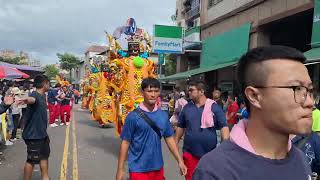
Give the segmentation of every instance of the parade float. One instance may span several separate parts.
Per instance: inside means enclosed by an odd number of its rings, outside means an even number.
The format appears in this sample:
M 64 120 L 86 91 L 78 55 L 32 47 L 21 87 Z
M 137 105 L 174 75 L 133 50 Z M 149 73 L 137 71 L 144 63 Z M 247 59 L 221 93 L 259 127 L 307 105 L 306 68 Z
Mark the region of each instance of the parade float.
M 88 107 L 92 114 L 93 120 L 98 121 L 100 125 L 105 125 L 110 123 L 114 123 L 117 129 L 116 133 L 119 135 L 128 113 L 132 111 L 144 100 L 140 90 L 141 83 L 144 78 L 151 77 L 156 77 L 156 64 L 148 57 L 151 52 L 152 44 L 150 36 L 143 29 L 137 28 L 134 19 L 130 18 L 125 25 L 116 29 L 113 35 L 106 33 L 109 43 L 108 58 L 101 61 L 90 61 L 91 69 L 90 74 L 87 75 L 82 84 L 82 89 L 84 93 L 82 107 L 86 108 Z M 128 42 L 128 50 L 123 50 L 118 40 L 123 35 L 125 35 Z
M 62 86 L 70 86 L 71 85 L 64 77 L 63 79 L 63 75 L 57 75 L 56 78 L 56 82 L 60 84 Z

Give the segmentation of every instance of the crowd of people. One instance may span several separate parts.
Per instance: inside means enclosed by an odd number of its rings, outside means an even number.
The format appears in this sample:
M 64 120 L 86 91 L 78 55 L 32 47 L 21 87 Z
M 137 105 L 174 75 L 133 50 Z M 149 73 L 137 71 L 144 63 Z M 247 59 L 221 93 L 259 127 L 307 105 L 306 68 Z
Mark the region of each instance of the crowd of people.
M 11 81 L 3 81 L 0 87 L 1 96 L 0 113 L 2 117 L 1 122 L 1 139 L 0 144 L 7 146 L 12 146 L 17 139 L 23 139 L 26 145 L 27 158 L 24 168 L 23 180 L 31 180 L 33 171 L 35 165 L 39 164 L 40 166 L 42 178 L 45 180 L 49 180 L 48 169 L 48 161 L 50 154 L 50 139 L 47 132 L 48 123 L 50 127 L 54 127 L 58 126 L 56 122 L 60 122 L 61 126 L 70 124 L 71 110 L 74 102 L 81 97 L 79 91 L 75 90 L 72 85 L 64 85 L 56 84 L 55 87 L 50 88 L 50 82 L 47 76 L 43 75 L 37 75 L 30 86 L 28 82 L 23 84 Z M 8 124 L 8 128 L 3 128 L 7 126 Z
M 62 86 L 59 83 L 55 85 L 55 87 L 50 89 L 48 93 L 47 99 L 49 112 L 49 123 L 50 127 L 56 127 L 59 125 L 55 122 L 58 122 L 60 117 L 60 124 L 61 126 L 65 125 L 69 125 L 70 123 L 71 112 L 72 108 L 75 98 L 78 99 L 78 95 L 75 95 L 74 90 L 72 85 L 68 86 Z
M 12 146 L 18 139 L 22 139 L 24 130 L 26 127 L 26 120 L 28 115 L 27 110 L 27 104 L 21 104 L 17 103 L 18 101 L 26 98 L 30 96 L 37 90 L 35 86 L 35 82 L 25 81 L 21 81 L 3 80 L 0 84 L 0 103 L 3 102 L 5 97 L 12 96 L 16 102 L 9 106 L 5 112 L 1 114 L 0 127 L 0 165 L 1 163 L 1 159 L 3 156 L 2 150 L 7 146 Z M 80 94 L 79 91 L 75 90 L 72 85 L 67 86 L 63 86 L 58 83 L 53 87 L 48 89 L 45 93 L 45 105 L 42 107 L 49 107 L 44 109 L 45 111 L 49 110 L 49 121 L 48 123 L 50 127 L 57 127 L 59 122 L 61 126 L 70 124 L 71 111 L 73 103 L 77 103 L 80 98 Z
M 168 97 L 170 109 L 160 108 L 161 104 L 158 98 L 160 94 L 160 83 L 155 79 L 149 78 L 142 81 L 142 92 L 144 100 L 137 109 L 129 114 L 125 122 L 121 135 L 121 143 L 118 161 L 117 180 L 123 180 L 125 175 L 125 160 L 128 159 L 128 166 L 130 179 L 135 180 L 145 179 L 164 180 L 164 162 L 162 156 L 161 140 L 163 136 L 170 151 L 177 162 L 180 171 L 186 180 L 201 180 L 205 179 L 220 180 L 283 179 L 302 180 L 317 179 L 320 172 L 320 120 L 319 99 L 304 63 L 306 59 L 302 53 L 292 48 L 281 46 L 272 46 L 252 49 L 240 58 L 238 69 L 238 78 L 241 91 L 241 95 L 236 96 L 232 94 L 225 95 L 215 87 L 210 96 L 206 82 L 196 81 L 189 82 L 187 91 L 176 91 Z M 182 155 L 178 151 L 178 143 L 183 139 Z M 169 124 L 166 119 L 170 119 Z
M 1 124 L 2 128 L 0 129 L 1 133 L 1 141 L 4 145 L 8 146 L 13 145 L 14 141 L 21 137 L 21 129 L 23 129 L 23 119 L 26 109 L 26 105 L 22 105 L 12 104 L 5 113 L 1 114 Z M 30 82 L 26 82 L 24 83 L 7 80 L 8 81 L 2 81 L 0 84 L 0 92 L 1 102 L 3 101 L 5 96 L 13 95 L 14 96 L 18 99 L 28 95 L 29 94 L 35 90 Z M 3 130 L 7 130 L 7 132 L 3 132 Z M 18 136 L 17 138 L 17 134 L 18 132 Z M 3 128 L 6 127 L 8 128 Z
M 238 79 L 241 91 L 240 95 L 225 94 L 215 87 L 211 93 L 206 83 L 202 81 L 190 81 L 186 91 L 177 91 L 170 95 L 169 108 L 168 112 L 161 109 L 160 90 L 160 83 L 157 79 L 151 78 L 142 79 L 141 90 L 144 100 L 134 111 L 128 114 L 120 136 L 121 140 L 116 179 L 124 180 L 125 174 L 125 162 L 128 161 L 129 177 L 133 180 L 164 180 L 164 162 L 162 154 L 162 138 L 164 139 L 181 172 L 186 180 L 201 180 L 205 179 L 220 180 L 286 179 L 301 180 L 317 179 L 320 172 L 320 99 L 311 80 L 307 70 L 303 63 L 306 59 L 302 53 L 292 48 L 281 46 L 271 46 L 252 49 L 241 57 L 238 66 Z M 3 83 L 0 110 L 2 117 L 2 127 L 7 121 L 10 127 L 2 134 L 10 140 L 4 141 L 5 145 L 11 145 L 18 138 L 22 138 L 27 146 L 27 159 L 24 169 L 24 180 L 31 179 L 34 166 L 39 163 L 43 179 L 49 179 L 48 172 L 48 159 L 50 155 L 50 140 L 47 133 L 48 119 L 47 106 L 49 110 L 49 126 L 54 128 L 59 125 L 55 122 L 60 120 L 60 125 L 69 125 L 72 107 L 75 96 L 72 86 L 63 86 L 56 84 L 54 88 L 50 88 L 48 77 L 39 74 L 34 81 L 34 86 L 20 86 L 10 81 Z M 183 139 L 182 155 L 179 150 L 179 143 Z M 22 129 L 22 137 L 19 137 L 18 129 Z

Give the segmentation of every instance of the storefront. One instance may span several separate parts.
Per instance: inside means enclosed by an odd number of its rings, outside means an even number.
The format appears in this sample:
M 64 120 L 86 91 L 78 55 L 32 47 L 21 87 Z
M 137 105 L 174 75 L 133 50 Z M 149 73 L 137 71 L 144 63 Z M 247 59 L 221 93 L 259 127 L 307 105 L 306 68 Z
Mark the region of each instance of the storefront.
M 304 53 L 307 59 L 307 63 L 306 64 L 315 88 L 316 90 L 317 95 L 320 95 L 320 81 L 319 83 L 320 75 L 320 26 L 320 0 L 315 0 L 314 2 L 314 6 L 313 23 L 312 28 L 311 47 L 312 49 Z
M 304 53 L 307 59 L 306 67 L 308 68 L 309 73 L 314 85 L 314 87 L 318 95 L 319 94 L 320 96 L 320 48 L 314 48 Z
M 211 89 L 213 86 L 217 86 L 226 91 L 232 92 L 233 90 L 237 89 L 236 80 L 235 69 L 239 59 L 244 53 L 248 51 L 249 45 L 250 33 L 251 25 L 249 22 L 238 27 L 214 36 L 212 36 L 202 41 L 202 49 L 201 56 L 200 67 L 195 69 L 175 74 L 161 79 L 163 81 L 177 80 L 184 79 L 185 83 L 188 80 L 205 80 Z

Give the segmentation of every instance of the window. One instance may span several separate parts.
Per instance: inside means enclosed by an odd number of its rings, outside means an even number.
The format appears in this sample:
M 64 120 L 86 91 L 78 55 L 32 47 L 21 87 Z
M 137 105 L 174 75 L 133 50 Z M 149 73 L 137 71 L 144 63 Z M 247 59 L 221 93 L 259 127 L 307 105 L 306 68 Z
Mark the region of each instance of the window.
M 221 0 L 208 0 L 208 9 L 209 9 L 219 3 L 223 1 Z

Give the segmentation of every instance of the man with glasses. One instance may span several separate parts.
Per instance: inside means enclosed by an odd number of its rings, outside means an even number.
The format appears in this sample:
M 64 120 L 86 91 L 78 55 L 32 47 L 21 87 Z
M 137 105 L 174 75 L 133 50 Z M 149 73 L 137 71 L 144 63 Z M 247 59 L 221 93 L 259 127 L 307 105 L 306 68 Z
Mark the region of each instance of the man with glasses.
M 306 162 L 304 155 L 298 148 L 292 146 L 289 138 L 290 134 L 306 134 L 311 133 L 313 100 L 313 87 L 307 69 L 303 64 L 306 59 L 301 52 L 293 48 L 281 46 L 272 46 L 268 47 L 262 47 L 253 49 L 241 57 L 238 68 L 238 78 L 241 90 L 244 95 L 249 114 L 249 121 L 240 121 L 232 130 L 230 136 L 230 141 L 226 141 L 217 148 L 206 155 L 201 159 L 193 177 L 196 180 L 200 179 L 229 180 L 271 180 L 280 180 L 284 179 L 297 180 L 306 180 L 311 179 L 311 172 L 310 167 Z
M 176 131 L 176 139 L 177 145 L 184 133 L 185 134 L 183 148 L 183 158 L 184 162 L 188 169 L 186 180 L 191 180 L 194 171 L 201 157 L 212 150 L 217 147 L 217 137 L 216 130 L 220 130 L 222 139 L 225 140 L 229 138 L 229 128 L 228 128 L 225 115 L 222 109 L 216 102 L 209 105 L 207 102 L 209 100 L 206 96 L 208 88 L 204 82 L 201 81 L 197 82 L 190 82 L 188 92 L 189 90 L 189 96 L 191 100 L 183 109 L 180 114 L 178 122 L 178 127 Z M 213 121 L 213 126 L 209 127 L 203 127 L 202 120 L 203 116 L 211 116 L 211 120 Z

